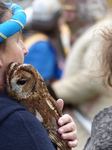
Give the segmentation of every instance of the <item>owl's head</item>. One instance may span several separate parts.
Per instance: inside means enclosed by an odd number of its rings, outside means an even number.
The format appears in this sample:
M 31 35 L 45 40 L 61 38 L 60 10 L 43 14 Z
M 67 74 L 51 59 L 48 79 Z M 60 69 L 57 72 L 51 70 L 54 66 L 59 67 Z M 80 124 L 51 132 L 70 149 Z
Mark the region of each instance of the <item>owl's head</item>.
M 34 90 L 36 93 L 44 81 L 43 79 L 34 67 L 28 64 L 23 64 L 17 63 L 11 62 L 13 63 L 10 63 L 6 71 L 6 81 L 5 85 L 6 89 L 6 93 L 10 96 L 17 99 L 24 99 L 28 98 L 32 94 L 34 94 Z M 41 84 L 39 83 L 41 80 Z

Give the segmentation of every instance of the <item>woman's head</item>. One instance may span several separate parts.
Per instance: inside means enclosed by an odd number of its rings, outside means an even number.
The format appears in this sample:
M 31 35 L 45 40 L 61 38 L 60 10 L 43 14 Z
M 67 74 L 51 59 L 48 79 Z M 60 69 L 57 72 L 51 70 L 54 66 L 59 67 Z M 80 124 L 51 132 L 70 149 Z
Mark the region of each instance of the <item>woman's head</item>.
M 4 52 L 6 48 L 6 47 L 10 47 L 11 43 L 11 38 L 14 46 L 14 42 L 19 41 L 20 39 L 20 47 L 21 45 L 23 50 L 24 56 L 27 52 L 27 49 L 25 53 L 25 48 L 23 49 L 24 46 L 22 45 L 24 45 L 21 40 L 20 37 L 18 41 L 18 35 L 21 36 L 21 31 L 19 32 L 20 29 L 16 29 L 14 32 L 10 31 L 10 29 L 13 29 L 9 27 L 12 26 L 16 28 L 18 28 L 18 25 L 17 27 L 13 25 L 15 22 L 13 24 L 13 19 L 11 23 L 10 19 L 12 19 L 13 13 L 10 11 L 15 4 L 12 3 L 12 5 L 10 9 L 10 10 L 9 9 L 4 3 L 0 2 L 0 29 L 1 27 L 0 31 L 0 35 L 2 38 L 1 33 L 4 37 L 5 35 L 8 39 L 6 40 L 0 39 L 1 40 L 3 41 L 0 41 L 0 52 Z M 16 40 L 13 40 L 13 36 L 14 38 Z M 7 28 L 9 28 L 9 30 L 6 29 Z M 16 46 L 15 44 L 15 48 L 16 50 Z M 16 39 L 17 37 L 17 41 Z M 11 33 L 8 33 L 9 32 Z M 4 34 L 5 33 L 7 34 Z
M 27 51 L 25 47 L 24 46 L 23 41 L 22 43 L 20 36 L 21 38 L 21 31 L 14 34 L 12 34 L 9 38 L 8 36 L 7 40 L 4 40 L 0 42 L 0 52 L 1 56 L 0 54 L 1 57 L 8 52 L 8 48 L 10 51 L 9 50 L 10 54 L 11 54 L 13 50 L 13 46 L 15 50 L 15 53 L 18 52 L 17 54 L 18 54 L 17 60 L 15 59 L 16 57 L 16 55 L 13 55 L 15 61 L 20 61 L 22 64 L 24 57 L 24 55 L 27 54 Z M 3 26 L 1 26 L 3 23 L 11 19 L 13 15 L 6 5 L 4 3 L 0 2 L 0 28 L 2 27 L 4 31 L 5 29 L 6 25 L 5 25 L 4 29 Z M 22 56 L 23 54 L 22 58 L 20 57 L 19 56 L 18 48 L 20 51 L 20 53 L 23 53 Z M 7 23 L 7 27 L 8 29 L 10 25 Z M 2 34 L 2 29 L 0 30 L 1 32 Z
M 6 28 L 4 27 L 10 28 L 10 24 L 15 24 L 15 21 L 14 23 L 12 19 L 10 22 L 10 20 L 14 14 L 12 13 L 11 12 L 6 5 L 1 2 L 0 3 L 0 33 L 1 35 L 0 36 L 4 37 L 4 32 L 5 33 L 10 36 L 9 37 L 7 36 L 7 39 L 2 40 L 4 41 L 0 41 L 0 85 L 3 81 L 1 80 L 3 80 L 3 76 L 5 72 L 6 68 L 10 62 L 16 62 L 23 63 L 24 59 L 24 54 L 25 56 L 28 52 L 28 51 L 25 46 L 22 40 L 21 39 L 21 31 L 17 31 L 17 29 L 14 34 L 12 30 L 11 34 L 12 35 L 6 33 L 8 32 L 10 32 L 10 30 L 8 31 L 6 32 L 6 30 L 5 30 Z M 5 26 L 4 24 L 5 22 Z M 1 34 L 2 32 L 3 34 Z

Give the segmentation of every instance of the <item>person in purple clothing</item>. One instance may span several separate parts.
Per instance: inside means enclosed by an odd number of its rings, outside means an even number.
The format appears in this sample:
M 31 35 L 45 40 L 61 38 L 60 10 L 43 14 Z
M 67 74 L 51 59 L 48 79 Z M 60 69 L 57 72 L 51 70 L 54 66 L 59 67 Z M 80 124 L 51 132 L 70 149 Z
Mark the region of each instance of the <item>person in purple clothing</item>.
M 42 125 L 36 118 L 36 117 L 27 111 L 24 107 L 17 103 L 12 99 L 8 97 L 5 93 L 5 78 L 4 80 L 5 75 L 5 71 L 7 67 L 10 62 L 16 62 L 23 63 L 24 59 L 24 57 L 28 52 L 23 42 L 20 37 L 21 37 L 21 31 L 24 27 L 26 23 L 26 16 L 22 8 L 19 6 L 13 3 L 9 3 L 3 4 L 5 3 L 0 2 L 0 149 L 3 150 L 44 150 L 48 149 L 49 150 L 53 150 L 55 149 L 53 145 L 47 135 L 46 131 Z M 77 132 L 75 124 L 71 116 L 67 115 L 63 115 L 58 121 L 60 127 L 58 131 L 63 139 L 67 139 L 69 147 L 75 147 L 77 144 Z M 60 107 L 63 108 L 63 100 L 59 100 L 57 101 Z

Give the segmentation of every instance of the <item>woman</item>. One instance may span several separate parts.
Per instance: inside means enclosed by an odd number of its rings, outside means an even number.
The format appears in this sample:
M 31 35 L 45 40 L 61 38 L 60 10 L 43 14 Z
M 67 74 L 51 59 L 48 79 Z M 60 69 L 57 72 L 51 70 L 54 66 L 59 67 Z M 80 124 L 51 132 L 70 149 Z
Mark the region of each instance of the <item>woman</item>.
M 54 148 L 45 130 L 39 121 L 23 107 L 17 103 L 15 102 L 5 94 L 4 87 L 4 77 L 6 68 L 11 61 L 16 62 L 23 63 L 24 59 L 24 57 L 28 52 L 28 51 L 25 46 L 20 37 L 21 37 L 21 33 L 20 31 L 24 26 L 26 22 L 26 17 L 21 7 L 15 4 L 11 3 L 7 3 L 6 5 L 1 2 L 0 3 L 0 115 L 0 149 L 2 149 L 9 150 L 7 149 L 16 150 L 21 150 L 25 149 L 30 150 L 44 150 L 48 149 L 50 150 L 54 150 Z M 60 118 L 58 122 L 60 127 L 58 131 L 63 139 L 69 139 L 68 143 L 69 147 L 75 147 L 77 144 L 77 133 L 75 125 L 72 118 L 68 115 L 64 115 L 64 116 Z M 62 110 L 63 105 L 63 101 L 62 100 L 57 101 Z

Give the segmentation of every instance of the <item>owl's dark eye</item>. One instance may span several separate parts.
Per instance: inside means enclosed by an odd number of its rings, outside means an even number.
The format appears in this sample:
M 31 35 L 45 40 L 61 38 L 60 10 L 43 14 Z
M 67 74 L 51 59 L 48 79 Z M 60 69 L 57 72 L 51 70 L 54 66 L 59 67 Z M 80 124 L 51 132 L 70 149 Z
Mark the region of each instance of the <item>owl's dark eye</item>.
M 22 85 L 26 84 L 26 80 L 18 80 L 17 83 L 18 85 Z

